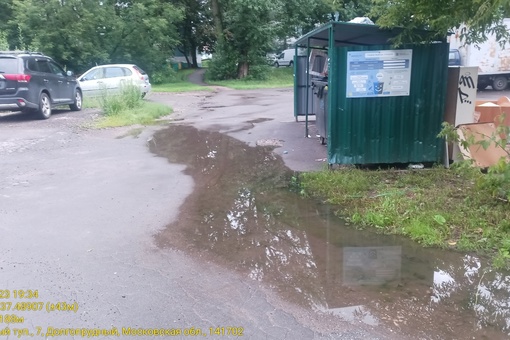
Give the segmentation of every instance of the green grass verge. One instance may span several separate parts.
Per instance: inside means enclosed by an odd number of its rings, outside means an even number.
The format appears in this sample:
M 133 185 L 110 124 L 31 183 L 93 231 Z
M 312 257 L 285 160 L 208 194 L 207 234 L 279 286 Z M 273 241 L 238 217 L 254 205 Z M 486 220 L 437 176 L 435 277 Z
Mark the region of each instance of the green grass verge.
M 243 90 L 250 89 L 273 88 L 279 88 L 292 87 L 294 83 L 293 72 L 293 67 L 283 67 L 279 68 L 271 68 L 268 79 L 264 80 L 245 79 L 218 81 L 208 81 L 206 73 L 206 84 L 227 87 L 233 89 L 238 89 Z M 184 69 L 178 71 L 176 74 L 176 78 L 171 81 L 160 84 L 153 84 L 152 89 L 155 92 L 180 92 L 203 91 L 212 91 L 213 88 L 190 83 L 188 79 L 189 75 L 193 73 L 196 69 Z
M 299 179 L 302 194 L 320 198 L 327 202 L 336 206 L 338 215 L 348 220 L 360 228 L 371 227 L 383 233 L 405 235 L 425 246 L 434 246 L 491 255 L 495 267 L 510 267 L 510 206 L 508 202 L 499 201 L 486 191 L 481 190 L 475 185 L 484 174 L 474 169 L 461 171 L 452 169 L 435 168 L 426 170 L 377 170 L 345 169 L 337 171 L 326 171 L 301 174 Z
M 176 72 L 176 78 L 171 82 L 160 84 L 152 84 L 152 91 L 157 92 L 181 92 L 204 91 L 211 91 L 214 89 L 204 86 L 198 85 L 191 83 L 188 79 L 189 75 L 196 71 L 195 69 L 184 69 Z
M 152 86 L 152 90 L 155 92 L 183 92 L 204 91 L 212 91 L 215 89 L 205 86 L 198 85 L 187 82 L 181 82 L 179 83 L 167 83 L 163 84 L 155 85 Z
M 98 128 L 126 126 L 138 124 L 145 125 L 149 125 L 154 124 L 156 119 L 171 113 L 172 109 L 162 104 L 150 102 L 145 102 L 138 107 L 130 109 L 125 109 L 114 115 L 104 116 L 93 125 Z
M 249 89 L 274 88 L 279 88 L 292 87 L 294 84 L 293 71 L 293 67 L 283 67 L 279 68 L 272 68 L 268 79 L 264 80 L 255 80 L 251 79 L 247 80 L 243 79 L 232 80 L 216 81 L 207 81 L 209 84 L 227 87 L 229 88 L 242 90 Z
M 92 125 L 98 128 L 126 126 L 137 124 L 146 125 L 153 124 L 157 118 L 170 114 L 172 110 L 171 108 L 162 104 L 150 102 L 143 100 L 137 87 L 131 86 L 126 86 L 119 94 L 111 94 L 103 93 L 100 97 L 92 98 L 88 98 L 84 100 L 83 108 L 100 108 L 102 112 L 103 116 Z

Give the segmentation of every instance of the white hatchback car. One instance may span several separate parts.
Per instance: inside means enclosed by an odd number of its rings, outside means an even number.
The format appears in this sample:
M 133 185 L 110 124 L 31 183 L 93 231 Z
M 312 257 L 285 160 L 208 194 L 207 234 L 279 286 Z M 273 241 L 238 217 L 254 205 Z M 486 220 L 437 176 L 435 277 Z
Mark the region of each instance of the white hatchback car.
M 137 66 L 132 64 L 111 64 L 107 65 L 100 65 L 90 69 L 78 78 L 82 90 L 83 96 L 96 96 L 101 95 L 105 90 L 107 93 L 120 91 L 121 87 L 125 85 L 131 84 L 139 86 L 142 96 L 143 97 L 151 91 L 151 85 L 147 73 Z

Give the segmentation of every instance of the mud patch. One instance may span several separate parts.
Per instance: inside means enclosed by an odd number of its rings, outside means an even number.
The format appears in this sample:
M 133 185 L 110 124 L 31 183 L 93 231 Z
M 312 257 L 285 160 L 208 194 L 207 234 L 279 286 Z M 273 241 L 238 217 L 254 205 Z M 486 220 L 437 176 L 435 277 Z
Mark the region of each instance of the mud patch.
M 250 147 L 237 140 L 217 132 L 199 131 L 191 126 L 173 126 L 155 133 L 151 150 L 173 162 L 187 165 L 186 173 L 194 178 L 195 189 L 182 206 L 178 221 L 170 225 L 154 238 L 158 246 L 180 249 L 206 261 L 212 261 L 243 274 L 248 279 L 260 281 L 290 303 L 345 320 L 394 329 L 408 337 L 434 339 L 458 339 L 473 338 L 506 339 L 510 332 L 510 277 L 507 272 L 497 272 L 481 259 L 474 256 L 423 248 L 405 239 L 374 234 L 347 226 L 335 216 L 332 207 L 305 199 L 289 189 L 299 176 L 288 170 L 281 159 L 273 154 L 270 147 Z
M 257 118 L 259 119 L 255 119 L 247 121 L 247 123 L 253 123 L 251 124 L 266 122 L 266 121 L 270 121 L 273 119 L 269 118 Z

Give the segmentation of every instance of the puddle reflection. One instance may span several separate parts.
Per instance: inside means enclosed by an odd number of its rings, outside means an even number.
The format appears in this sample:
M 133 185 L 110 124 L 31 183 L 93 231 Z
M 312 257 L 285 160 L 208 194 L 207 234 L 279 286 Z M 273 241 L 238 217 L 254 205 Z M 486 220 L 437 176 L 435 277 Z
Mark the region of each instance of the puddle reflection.
M 155 134 L 152 151 L 170 161 L 187 165 L 186 173 L 192 176 L 195 182 L 195 189 L 183 205 L 178 222 L 170 225 L 155 238 L 159 246 L 183 249 L 243 273 L 253 280 L 261 281 L 276 291 L 287 301 L 347 320 L 395 328 L 407 335 L 426 334 L 433 338 L 507 338 L 510 334 L 510 280 L 508 273 L 494 271 L 482 260 L 476 256 L 423 248 L 405 239 L 360 231 L 345 225 L 332 214 L 329 207 L 303 198 L 287 189 L 292 174 L 268 148 L 252 148 L 241 142 L 218 133 L 201 131 L 185 126 L 172 126 Z

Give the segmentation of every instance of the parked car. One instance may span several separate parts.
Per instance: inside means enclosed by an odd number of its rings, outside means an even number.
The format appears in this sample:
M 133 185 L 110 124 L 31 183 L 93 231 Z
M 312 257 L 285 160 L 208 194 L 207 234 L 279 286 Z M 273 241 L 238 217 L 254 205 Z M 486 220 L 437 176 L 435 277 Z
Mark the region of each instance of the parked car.
M 291 49 L 287 49 L 276 55 L 273 61 L 272 65 L 275 67 L 285 66 L 292 67 L 294 63 L 294 57 L 296 53 L 295 49 L 293 48 Z M 305 56 L 306 54 L 306 50 L 301 48 L 298 48 L 298 56 Z
M 84 96 L 97 96 L 104 92 L 117 92 L 121 90 L 122 86 L 132 84 L 139 87 L 142 97 L 151 91 L 151 85 L 147 73 L 137 66 L 132 64 L 110 64 L 108 65 L 102 65 L 91 68 L 78 78 L 83 92 Z
M 68 104 L 71 110 L 78 111 L 82 109 L 82 93 L 78 82 L 71 71 L 66 71 L 49 57 L 37 52 L 17 51 L 0 51 L 0 111 L 14 111 L 33 112 L 41 119 L 46 119 L 50 117 L 54 107 Z
M 289 49 L 285 50 L 275 57 L 273 64 L 274 67 L 285 66 L 289 66 L 290 68 L 293 64 L 294 57 L 295 53 L 295 49 Z
M 449 61 L 448 65 L 451 66 L 460 66 L 461 64 L 461 60 L 459 50 L 455 49 L 450 49 L 449 54 Z

